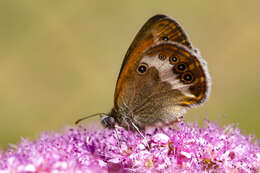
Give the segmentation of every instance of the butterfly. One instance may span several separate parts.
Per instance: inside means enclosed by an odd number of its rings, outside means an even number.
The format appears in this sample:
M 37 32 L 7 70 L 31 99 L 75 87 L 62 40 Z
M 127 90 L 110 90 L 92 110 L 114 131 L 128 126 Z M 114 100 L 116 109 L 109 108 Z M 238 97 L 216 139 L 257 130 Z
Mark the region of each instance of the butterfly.
M 172 124 L 180 120 L 185 112 L 191 108 L 203 104 L 209 96 L 211 83 L 206 62 L 201 56 L 199 51 L 193 47 L 186 34 L 177 22 L 166 15 L 159 14 L 150 18 L 143 26 L 134 39 L 127 52 L 124 58 L 118 77 L 114 95 L 114 106 L 110 113 L 101 116 L 101 123 L 105 127 L 114 129 L 116 125 L 133 130 L 143 130 L 147 127 L 152 126 L 162 126 Z

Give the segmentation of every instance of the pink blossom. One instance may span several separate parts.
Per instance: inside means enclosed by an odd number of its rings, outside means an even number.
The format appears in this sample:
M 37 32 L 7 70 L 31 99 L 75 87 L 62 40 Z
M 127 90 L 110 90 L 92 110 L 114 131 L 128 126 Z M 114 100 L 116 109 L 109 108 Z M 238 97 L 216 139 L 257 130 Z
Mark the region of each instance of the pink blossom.
M 121 172 L 125 173 L 136 172 L 260 172 L 260 144 L 255 137 L 242 135 L 239 129 L 232 126 L 227 126 L 220 128 L 217 123 L 211 123 L 206 121 L 204 127 L 200 128 L 194 123 L 179 123 L 174 128 L 168 127 L 151 129 L 144 134 L 146 139 L 139 134 L 126 130 L 120 128 L 116 130 L 93 128 L 85 128 L 81 126 L 68 129 L 61 133 L 54 132 L 41 134 L 39 138 L 34 141 L 29 141 L 22 138 L 18 145 L 9 145 L 9 147 L 0 153 L 0 173 L 15 172 L 19 173 L 42 172 L 79 172 L 93 173 L 112 172 Z

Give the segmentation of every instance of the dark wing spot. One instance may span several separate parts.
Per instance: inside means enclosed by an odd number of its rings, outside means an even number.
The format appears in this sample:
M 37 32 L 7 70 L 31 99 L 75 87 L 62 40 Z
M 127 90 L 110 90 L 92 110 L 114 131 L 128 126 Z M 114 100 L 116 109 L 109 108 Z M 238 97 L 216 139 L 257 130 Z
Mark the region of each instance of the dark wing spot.
M 181 81 L 186 84 L 189 84 L 193 82 L 194 81 L 194 77 L 192 73 L 188 71 L 188 72 L 183 73 L 181 76 Z
M 138 68 L 137 67 L 137 72 L 140 74 L 144 74 L 147 70 L 148 69 L 148 65 L 146 64 L 140 64 Z
M 160 55 L 159 53 L 158 58 L 163 61 L 164 60 L 166 59 L 166 56 L 161 54 Z
M 162 38 L 163 41 L 168 41 L 170 39 L 166 36 L 165 36 L 163 37 Z
M 169 58 L 170 64 L 174 65 L 175 64 L 180 60 L 175 56 L 172 56 Z

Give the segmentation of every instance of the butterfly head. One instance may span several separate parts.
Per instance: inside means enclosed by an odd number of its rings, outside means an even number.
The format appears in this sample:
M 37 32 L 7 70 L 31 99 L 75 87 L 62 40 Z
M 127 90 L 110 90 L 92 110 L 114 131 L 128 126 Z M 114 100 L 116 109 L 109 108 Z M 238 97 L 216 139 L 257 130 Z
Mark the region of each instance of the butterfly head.
M 113 129 L 115 128 L 116 122 L 115 118 L 112 116 L 108 114 L 109 115 L 101 115 L 101 120 L 100 120 L 102 125 L 106 128 Z

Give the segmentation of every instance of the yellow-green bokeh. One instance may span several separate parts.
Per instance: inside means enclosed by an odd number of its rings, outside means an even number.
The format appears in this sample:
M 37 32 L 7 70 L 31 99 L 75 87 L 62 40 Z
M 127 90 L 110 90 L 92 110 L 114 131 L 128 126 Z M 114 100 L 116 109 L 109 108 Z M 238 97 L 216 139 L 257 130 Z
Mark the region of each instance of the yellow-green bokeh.
M 209 102 L 202 107 L 191 111 L 185 116 L 188 121 L 201 120 L 205 117 L 213 121 L 217 120 L 222 123 L 238 123 L 244 133 L 253 133 L 260 137 L 260 106 L 259 102 L 260 94 L 260 52 L 259 43 L 260 19 L 259 10 L 260 2 L 256 1 L 230 0 L 219 0 L 215 1 L 203 0 L 176 1 L 172 0 L 157 1 L 123 0 L 110 1 L 90 0 L 62 1 L 52 0 L 37 1 L 33 0 L 0 0 L 0 7 L 0 146 L 4 147 L 9 143 L 17 143 L 21 136 L 31 138 L 43 131 L 52 129 L 56 130 L 68 125 L 72 125 L 74 121 L 84 115 L 100 112 L 108 112 L 112 106 L 114 89 L 119 69 L 125 53 L 138 30 L 148 18 L 158 13 L 164 13 L 179 21 L 189 36 L 194 46 L 199 48 L 208 65 L 213 82 L 212 92 Z M 94 122 L 98 123 L 98 118 L 94 118 Z

